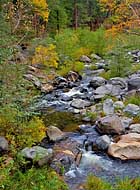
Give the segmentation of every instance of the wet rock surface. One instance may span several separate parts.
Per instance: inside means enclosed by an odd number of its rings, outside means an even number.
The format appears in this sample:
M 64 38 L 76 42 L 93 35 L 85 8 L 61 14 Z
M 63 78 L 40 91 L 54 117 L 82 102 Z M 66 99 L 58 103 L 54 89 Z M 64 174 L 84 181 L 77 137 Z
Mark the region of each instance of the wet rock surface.
M 98 120 L 96 124 L 96 129 L 100 132 L 98 133 L 105 134 L 120 134 L 124 133 L 124 129 L 121 122 L 120 118 L 114 115 L 112 116 L 107 116 L 102 118 Z
M 47 149 L 40 146 L 34 146 L 31 148 L 27 148 L 29 147 L 24 148 L 20 153 L 21 156 L 27 159 L 29 159 L 37 162 L 39 166 L 41 166 L 45 164 L 48 164 L 52 157 L 53 150 L 51 149 Z
M 124 100 L 126 96 L 132 96 L 130 89 L 133 90 L 138 94 L 139 85 L 138 81 L 139 81 L 140 74 L 132 75 L 124 79 L 119 77 L 117 77 L 107 80 L 99 76 L 104 71 L 104 62 L 100 59 L 96 58 L 99 62 L 94 65 L 102 65 L 102 68 L 98 68 L 97 70 L 90 70 L 89 67 L 92 63 L 90 58 L 82 56 L 85 65 L 85 69 L 82 76 L 74 72 L 70 72 L 66 77 L 56 77 L 52 86 L 54 87 L 52 91 L 42 94 L 36 101 L 33 109 L 36 111 L 41 110 L 44 116 L 45 113 L 49 115 L 50 109 L 55 110 L 56 113 L 60 113 L 59 117 L 60 119 L 58 126 L 62 131 L 57 130 L 58 133 L 54 133 L 50 139 L 46 141 L 47 147 L 51 147 L 53 150 L 53 157 L 50 165 L 58 172 L 64 174 L 65 178 L 69 185 L 70 189 L 77 190 L 77 185 L 83 182 L 90 172 L 109 181 L 114 181 L 117 177 L 122 178 L 127 176 L 133 178 L 140 176 L 140 158 L 139 126 L 140 124 L 133 124 L 133 117 L 137 116 L 140 112 L 140 106 L 133 104 L 124 104 L 123 100 Z M 71 124 L 67 125 L 71 119 L 70 115 L 63 115 L 63 112 L 73 114 L 75 117 L 79 117 L 81 120 L 76 127 Z M 57 122 L 56 114 L 55 117 L 50 116 L 52 121 L 51 125 L 56 126 Z M 54 141 L 52 145 L 50 141 Z M 65 171 L 61 171 L 62 167 Z

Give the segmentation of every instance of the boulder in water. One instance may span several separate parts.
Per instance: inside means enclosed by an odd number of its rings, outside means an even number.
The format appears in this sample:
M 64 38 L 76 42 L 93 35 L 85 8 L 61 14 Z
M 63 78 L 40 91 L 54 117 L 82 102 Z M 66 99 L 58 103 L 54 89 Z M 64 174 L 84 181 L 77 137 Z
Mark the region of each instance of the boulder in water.
M 96 140 L 96 144 L 98 148 L 98 149 L 102 150 L 106 150 L 109 146 L 111 142 L 110 138 L 108 137 L 110 136 L 104 135 L 102 136 L 97 138 Z
M 71 106 L 77 109 L 83 109 L 83 108 L 91 106 L 91 103 L 88 101 L 80 99 L 76 99 L 72 101 Z
M 112 116 L 107 116 L 99 119 L 96 124 L 96 129 L 102 134 L 120 134 L 124 133 L 124 129 L 120 119 L 118 116 L 114 115 Z
M 114 157 L 119 158 L 122 160 L 135 159 L 140 159 L 140 134 L 134 133 L 129 133 L 131 134 L 123 135 L 121 136 L 119 141 L 116 143 L 110 144 L 108 150 L 108 154 Z

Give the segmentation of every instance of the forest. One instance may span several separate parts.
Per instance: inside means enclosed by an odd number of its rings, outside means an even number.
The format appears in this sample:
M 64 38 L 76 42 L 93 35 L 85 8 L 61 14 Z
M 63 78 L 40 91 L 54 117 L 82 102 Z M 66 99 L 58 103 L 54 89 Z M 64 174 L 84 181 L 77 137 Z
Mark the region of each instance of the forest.
M 140 0 L 0 0 L 0 189 L 5 190 L 140 190 Z

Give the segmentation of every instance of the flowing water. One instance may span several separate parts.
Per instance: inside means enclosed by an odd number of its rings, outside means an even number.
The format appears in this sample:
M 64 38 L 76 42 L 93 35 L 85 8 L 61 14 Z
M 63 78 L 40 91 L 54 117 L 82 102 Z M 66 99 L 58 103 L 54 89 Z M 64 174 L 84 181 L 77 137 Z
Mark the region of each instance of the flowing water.
M 110 182 L 114 183 L 116 179 L 128 177 L 133 178 L 140 176 L 140 161 L 132 160 L 126 161 L 122 161 L 119 159 L 115 159 L 108 156 L 105 152 L 93 151 L 92 148 L 85 149 L 85 142 L 90 136 L 90 128 L 89 131 L 87 125 L 94 125 L 90 123 L 82 123 L 81 114 L 73 114 L 70 107 L 71 97 L 76 98 L 88 99 L 90 94 L 94 91 L 88 87 L 88 84 L 93 75 L 97 75 L 94 72 L 87 70 L 82 80 L 76 84 L 78 86 L 72 88 L 67 91 L 62 89 L 55 90 L 52 94 L 48 94 L 44 96 L 39 100 L 39 104 L 37 104 L 38 109 L 42 109 L 42 116 L 45 122 L 46 126 L 53 125 L 57 126 L 62 130 L 66 132 L 72 132 L 68 134 L 75 140 L 83 145 L 81 150 L 82 156 L 79 166 L 72 165 L 68 172 L 65 173 L 65 181 L 69 184 L 70 190 L 78 190 L 78 186 L 85 181 L 87 176 L 91 173 L 104 179 Z M 92 127 L 92 133 L 91 137 L 93 142 L 99 135 Z M 86 126 L 86 130 L 83 134 L 79 130 L 79 125 L 81 125 Z

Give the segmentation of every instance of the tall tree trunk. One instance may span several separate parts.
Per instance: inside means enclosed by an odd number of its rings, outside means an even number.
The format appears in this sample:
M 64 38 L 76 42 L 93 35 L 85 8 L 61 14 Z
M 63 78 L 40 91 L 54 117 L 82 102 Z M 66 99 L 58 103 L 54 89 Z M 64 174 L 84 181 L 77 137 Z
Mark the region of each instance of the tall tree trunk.
M 75 30 L 78 28 L 78 13 L 77 0 L 74 0 L 74 21 L 73 26 Z
M 59 34 L 60 30 L 60 23 L 59 16 L 59 12 L 60 11 L 56 10 L 57 20 L 57 31 Z

